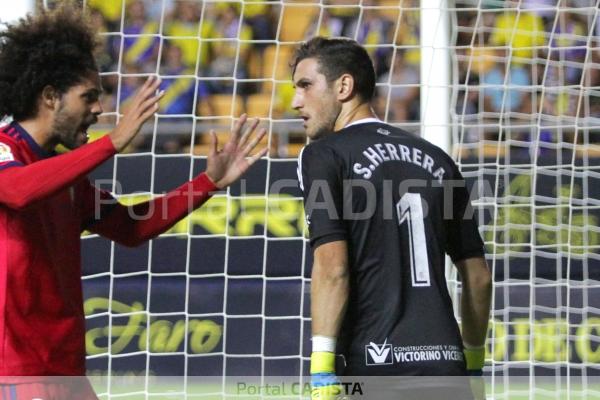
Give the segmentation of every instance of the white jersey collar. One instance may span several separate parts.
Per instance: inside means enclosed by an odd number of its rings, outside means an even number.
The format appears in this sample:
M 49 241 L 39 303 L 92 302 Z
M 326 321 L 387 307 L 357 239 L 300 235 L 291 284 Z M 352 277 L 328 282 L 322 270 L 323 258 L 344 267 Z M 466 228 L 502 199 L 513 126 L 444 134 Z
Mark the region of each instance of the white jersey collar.
M 365 118 L 358 120 L 355 121 L 345 126 L 344 128 L 347 128 L 354 125 L 369 123 L 378 122 L 382 122 L 379 119 L 370 117 L 371 118 Z

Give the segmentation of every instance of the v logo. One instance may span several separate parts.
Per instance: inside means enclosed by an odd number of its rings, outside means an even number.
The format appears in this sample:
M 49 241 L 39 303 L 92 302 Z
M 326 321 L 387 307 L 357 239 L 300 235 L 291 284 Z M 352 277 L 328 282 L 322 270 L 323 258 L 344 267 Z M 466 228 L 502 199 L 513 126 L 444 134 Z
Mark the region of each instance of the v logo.
M 379 346 L 371 341 L 367 348 L 368 352 L 372 359 L 374 364 L 382 364 L 386 363 L 388 356 L 391 351 L 391 345 L 387 345 L 387 339 L 383 344 Z

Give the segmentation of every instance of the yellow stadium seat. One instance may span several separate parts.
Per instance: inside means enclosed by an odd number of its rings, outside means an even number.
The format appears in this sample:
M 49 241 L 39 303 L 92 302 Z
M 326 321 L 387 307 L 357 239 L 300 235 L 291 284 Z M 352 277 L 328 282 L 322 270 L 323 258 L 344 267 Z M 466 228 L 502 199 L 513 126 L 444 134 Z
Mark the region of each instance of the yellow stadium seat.
M 199 109 L 200 116 L 215 116 L 228 117 L 232 115 L 237 116 L 243 112 L 243 102 L 241 97 L 227 94 L 216 94 L 209 97 L 207 101 L 201 103 Z M 232 105 L 232 101 L 234 101 L 233 108 Z
M 253 79 L 259 79 L 264 77 L 263 68 L 263 54 L 257 51 L 251 51 L 249 55 L 248 65 L 247 65 L 249 77 Z
M 270 93 L 260 93 L 248 96 L 246 103 L 246 111 L 249 117 L 254 117 L 265 118 L 269 117 L 270 111 L 272 107 L 272 97 Z
M 304 38 L 307 29 L 314 17 L 319 11 L 318 5 L 313 6 L 309 6 L 289 4 L 283 4 L 283 11 L 281 15 L 281 27 L 278 38 L 281 42 L 296 42 L 304 40 Z
M 272 78 L 280 80 L 289 79 L 291 71 L 289 65 L 293 54 L 294 46 L 286 45 L 273 45 L 267 47 L 264 52 L 263 58 L 264 62 L 264 78 Z

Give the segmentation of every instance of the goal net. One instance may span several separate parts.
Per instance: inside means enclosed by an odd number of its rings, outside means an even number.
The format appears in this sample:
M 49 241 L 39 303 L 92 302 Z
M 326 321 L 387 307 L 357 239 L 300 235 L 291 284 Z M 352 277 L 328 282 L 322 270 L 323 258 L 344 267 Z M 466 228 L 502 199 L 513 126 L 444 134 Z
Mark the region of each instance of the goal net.
M 493 376 L 491 391 L 495 398 L 512 398 L 521 395 L 537 398 L 588 398 L 598 397 L 598 266 L 598 201 L 599 121 L 598 10 L 598 1 L 458 1 L 452 11 L 452 131 L 454 155 L 466 176 L 476 181 L 474 190 L 481 228 L 495 280 L 494 301 L 486 372 Z M 525 376 L 522 387 L 512 385 L 512 391 L 506 389 L 514 376 Z
M 308 371 L 310 344 L 309 298 L 311 254 L 306 242 L 302 201 L 295 183 L 296 157 L 306 142 L 301 125 L 290 106 L 293 94 L 288 63 L 295 45 L 312 35 L 353 37 L 366 46 L 374 61 L 379 80 L 373 107 L 381 119 L 415 133 L 427 131 L 435 89 L 450 105 L 436 111 L 446 119 L 436 123 L 435 135 L 447 135 L 448 150 L 457 161 L 470 185 L 495 283 L 485 374 L 494 378 L 487 387 L 489 397 L 589 398 L 600 395 L 600 387 L 594 385 L 600 371 L 599 214 L 600 121 L 598 0 L 444 1 L 389 0 L 205 1 L 189 0 L 85 0 L 103 39 L 98 55 L 104 89 L 104 112 L 97 134 L 101 135 L 117 122 L 133 92 L 148 74 L 160 74 L 166 93 L 158 113 L 127 151 L 100 167 L 92 178 L 118 195 L 123 202 L 134 202 L 166 192 L 205 169 L 209 129 L 216 129 L 222 142 L 234 119 L 244 112 L 262 119 L 269 152 L 240 183 L 219 194 L 164 235 L 136 249 L 128 249 L 92 235 L 83 237 L 85 305 L 88 327 L 86 338 L 89 374 L 109 376 L 99 394 L 116 396 L 109 383 L 114 376 L 139 375 L 144 384 L 126 389 L 123 396 L 148 396 L 151 376 L 203 377 L 296 375 L 301 383 Z M 182 379 L 169 393 L 192 396 L 190 380 Z M 439 23 L 424 24 L 422 17 L 429 7 L 438 7 Z M 448 63 L 431 62 L 424 54 L 433 49 L 444 53 Z M 456 301 L 460 294 L 460 282 L 449 269 L 449 284 Z M 437 28 L 438 42 L 423 43 L 424 36 Z M 218 385 L 212 388 L 217 395 L 226 389 Z

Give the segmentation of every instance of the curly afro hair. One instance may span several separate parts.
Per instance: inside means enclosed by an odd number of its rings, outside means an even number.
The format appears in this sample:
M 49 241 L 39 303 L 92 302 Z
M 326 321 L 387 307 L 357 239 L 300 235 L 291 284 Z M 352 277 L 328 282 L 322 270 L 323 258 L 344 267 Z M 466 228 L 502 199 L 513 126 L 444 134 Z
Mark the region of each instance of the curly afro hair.
M 38 98 L 45 86 L 51 86 L 60 93 L 65 93 L 71 87 L 79 83 L 92 71 L 98 70 L 93 54 L 96 47 L 96 35 L 83 11 L 69 2 L 68 2 L 53 11 L 40 9 L 37 15 L 29 15 L 14 24 L 7 24 L 7 29 L 0 31 L 0 120 L 9 116 L 18 121 L 36 116 Z

